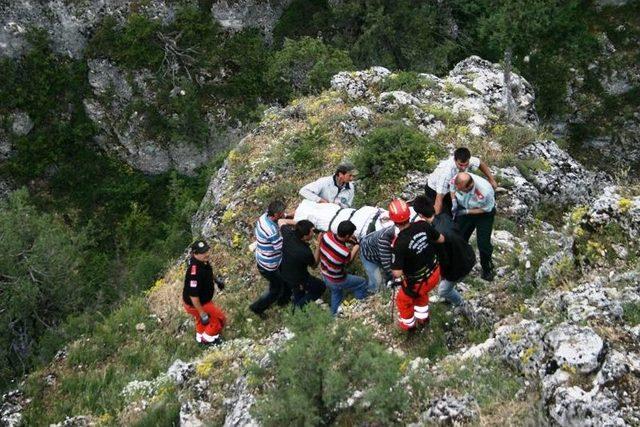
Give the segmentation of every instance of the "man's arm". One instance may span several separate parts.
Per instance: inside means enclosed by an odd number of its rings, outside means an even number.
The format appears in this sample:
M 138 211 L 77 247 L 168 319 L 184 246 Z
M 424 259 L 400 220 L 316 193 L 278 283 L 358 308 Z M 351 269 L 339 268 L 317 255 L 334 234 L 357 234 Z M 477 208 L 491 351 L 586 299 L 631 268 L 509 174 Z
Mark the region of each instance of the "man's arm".
M 497 187 L 497 183 L 491 172 L 490 168 L 488 166 L 485 162 L 481 161 L 480 164 L 479 168 L 484 175 L 486 176 L 488 181 L 495 190 Z
M 318 203 L 328 203 L 327 200 L 319 196 L 320 191 L 321 193 L 323 183 L 321 178 L 306 185 L 300 189 L 299 194 L 304 198 L 311 201 Z
M 296 223 L 296 221 L 294 219 L 290 218 L 280 218 L 278 221 L 278 226 L 281 227 L 285 225 L 295 225 Z
M 352 248 L 350 253 L 350 257 L 348 261 L 348 263 L 351 263 L 358 253 L 360 248 L 360 246 L 359 244 L 355 244 Z
M 434 202 L 434 206 L 435 214 L 438 215 L 442 210 L 444 195 L 437 192 L 436 197 Z
M 313 267 L 317 267 L 320 261 L 320 250 L 321 242 L 325 233 L 321 232 L 318 236 L 316 248 L 314 252 L 315 263 Z

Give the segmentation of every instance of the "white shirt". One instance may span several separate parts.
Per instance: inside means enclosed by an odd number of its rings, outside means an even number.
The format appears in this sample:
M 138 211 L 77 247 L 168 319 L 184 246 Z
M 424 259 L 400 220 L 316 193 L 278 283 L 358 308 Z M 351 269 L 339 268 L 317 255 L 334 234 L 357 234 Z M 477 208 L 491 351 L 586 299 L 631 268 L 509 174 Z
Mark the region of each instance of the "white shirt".
M 337 204 L 343 208 L 351 207 L 354 197 L 354 190 L 353 183 L 346 183 L 342 186 L 338 186 L 336 182 L 336 175 L 319 178 L 319 179 L 304 186 L 299 192 L 299 194 L 308 200 L 318 203 L 322 199 L 324 199 L 331 203 Z
M 472 156 L 469 160 L 469 164 L 467 168 L 463 170 L 458 169 L 453 157 L 453 156 L 445 160 L 440 162 L 435 170 L 429 175 L 427 185 L 437 193 L 445 195 L 451 191 L 455 191 L 455 188 L 451 188 L 450 183 L 451 179 L 454 178 L 457 173 L 462 172 L 470 172 L 479 169 L 480 165 L 480 158 Z

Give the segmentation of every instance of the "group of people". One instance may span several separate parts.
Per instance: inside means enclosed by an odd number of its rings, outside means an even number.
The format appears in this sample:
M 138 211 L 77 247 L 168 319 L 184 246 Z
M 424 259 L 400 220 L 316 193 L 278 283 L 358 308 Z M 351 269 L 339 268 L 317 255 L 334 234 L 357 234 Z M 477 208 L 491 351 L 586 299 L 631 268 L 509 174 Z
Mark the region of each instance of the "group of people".
M 268 290 L 248 307 L 260 318 L 274 304 L 300 307 L 319 298 L 329 289 L 331 314 L 337 315 L 346 292 L 352 293 L 356 299 L 362 299 L 381 290 L 384 284 L 399 289 L 395 300 L 398 310 L 398 326 L 412 332 L 420 325 L 429 321 L 429 292 L 437 286 L 439 295 L 454 306 L 460 306 L 464 301 L 454 285 L 473 269 L 475 254 L 468 241 L 475 229 L 483 280 L 492 281 L 495 273 L 492 258 L 491 234 L 496 211 L 494 192 L 497 184 L 488 166 L 466 148 L 457 148 L 452 157 L 442 161 L 429 177 L 425 187 L 425 193 L 409 203 L 395 198 L 387 208 L 392 225 L 356 238 L 356 227 L 350 219 L 341 221 L 335 230 L 317 230 L 313 221 L 306 219 L 295 221 L 293 215 L 286 212 L 286 205 L 280 200 L 272 201 L 255 225 L 255 256 L 258 272 L 268 281 Z M 214 283 L 222 290 L 224 283 L 214 277 L 208 263 L 209 245 L 200 239 L 193 244 L 184 283 L 183 300 L 186 311 L 194 317 L 196 325 L 196 340 L 207 345 L 220 343 L 219 335 L 225 323 L 225 315 L 212 302 Z M 303 187 L 300 191 L 301 196 L 316 203 L 333 203 L 343 209 L 352 207 L 355 191 L 353 183 L 356 168 L 348 162 L 340 165 L 332 176 L 323 177 Z M 347 266 L 359 257 L 366 273 L 366 278 L 348 273 Z M 313 276 L 308 270 L 319 265 L 321 278 Z M 317 233 L 317 244 L 313 250 L 310 244 Z M 470 172 L 478 169 L 484 174 L 485 178 Z

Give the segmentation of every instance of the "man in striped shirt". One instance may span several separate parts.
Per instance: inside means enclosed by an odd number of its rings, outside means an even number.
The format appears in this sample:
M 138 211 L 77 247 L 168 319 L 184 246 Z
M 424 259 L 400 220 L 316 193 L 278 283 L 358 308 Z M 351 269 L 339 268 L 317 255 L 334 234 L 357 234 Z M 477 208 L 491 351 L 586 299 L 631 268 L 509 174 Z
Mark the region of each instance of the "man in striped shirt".
M 250 305 L 250 309 L 260 317 L 276 300 L 279 305 L 285 305 L 290 301 L 292 292 L 282 277 L 280 271 L 280 265 L 282 258 L 282 249 L 283 241 L 279 226 L 286 224 L 294 224 L 293 219 L 285 219 L 285 204 L 279 199 L 268 204 L 267 212 L 258 219 L 255 226 L 256 248 L 255 254 L 258 271 L 269 283 L 268 290 L 254 302 Z
M 354 258 L 358 254 L 359 246 L 356 242 L 350 249 L 348 246 L 351 242 L 357 227 L 349 220 L 341 222 L 338 226 L 337 235 L 330 231 L 326 233 L 321 234 L 319 247 L 321 271 L 323 279 L 328 288 L 331 292 L 331 313 L 335 316 L 343 299 L 343 295 L 344 291 L 352 292 L 357 299 L 365 299 L 367 295 L 366 279 L 358 276 L 347 274 L 346 267 Z
M 392 243 L 395 237 L 395 227 L 390 226 L 368 234 L 361 240 L 360 257 L 368 278 L 368 292 L 371 294 L 378 292 L 381 288 L 382 284 L 391 278 L 392 248 Z

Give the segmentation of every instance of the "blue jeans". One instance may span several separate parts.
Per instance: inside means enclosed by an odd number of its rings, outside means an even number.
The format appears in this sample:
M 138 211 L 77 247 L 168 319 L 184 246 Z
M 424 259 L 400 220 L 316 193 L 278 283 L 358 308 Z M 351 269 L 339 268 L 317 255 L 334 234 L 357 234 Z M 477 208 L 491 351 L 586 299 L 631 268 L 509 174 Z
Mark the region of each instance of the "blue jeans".
M 445 279 L 442 279 L 438 287 L 438 295 L 443 298 L 449 301 L 453 306 L 457 306 L 461 304 L 463 300 L 461 296 L 455 288 L 455 282 L 449 281 Z
M 365 299 L 367 296 L 367 280 L 358 276 L 348 274 L 343 282 L 332 282 L 328 280 L 323 276 L 324 281 L 331 293 L 331 311 L 332 315 L 335 315 L 343 299 L 343 291 L 351 291 L 357 299 Z
M 377 293 L 381 289 L 383 282 L 383 272 L 381 267 L 377 264 L 373 262 L 366 259 L 360 250 L 360 258 L 363 266 L 366 272 L 368 280 L 368 284 L 367 289 L 370 294 Z

